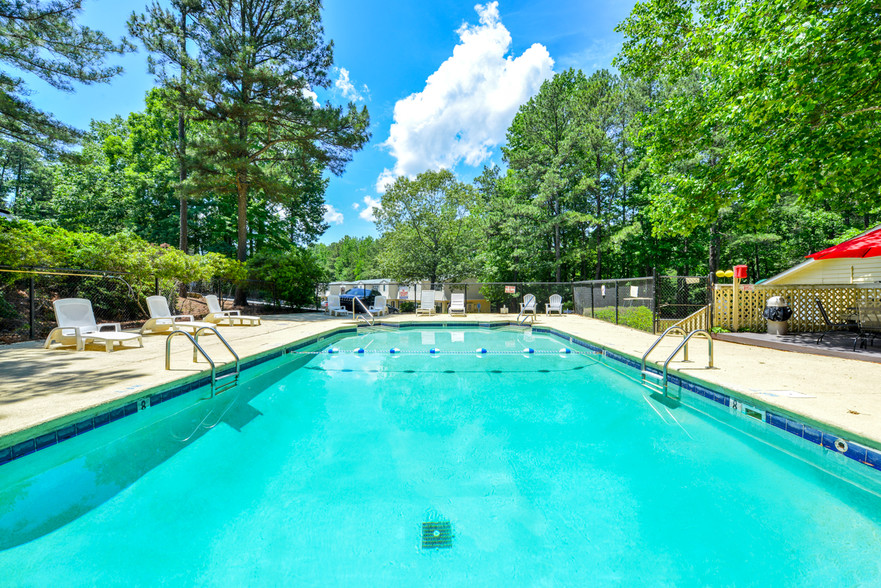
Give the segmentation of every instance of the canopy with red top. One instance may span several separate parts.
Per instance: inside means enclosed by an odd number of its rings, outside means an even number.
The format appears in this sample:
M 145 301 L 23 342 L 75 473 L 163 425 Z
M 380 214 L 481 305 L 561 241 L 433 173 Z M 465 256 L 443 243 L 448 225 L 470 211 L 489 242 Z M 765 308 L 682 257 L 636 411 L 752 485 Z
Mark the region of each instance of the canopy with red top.
M 836 258 L 860 258 L 881 256 L 881 228 L 877 228 L 847 241 L 815 253 L 810 254 L 805 257 L 817 260 Z

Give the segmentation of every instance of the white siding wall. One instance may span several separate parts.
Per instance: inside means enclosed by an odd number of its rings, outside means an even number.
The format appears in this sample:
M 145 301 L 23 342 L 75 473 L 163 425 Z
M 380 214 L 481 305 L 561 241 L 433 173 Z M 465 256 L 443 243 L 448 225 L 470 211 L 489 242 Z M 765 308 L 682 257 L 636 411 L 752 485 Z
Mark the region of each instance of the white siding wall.
M 799 285 L 869 283 L 881 282 L 881 257 L 873 257 L 869 258 L 841 258 L 818 260 L 807 265 L 803 268 L 772 282 L 776 285 Z

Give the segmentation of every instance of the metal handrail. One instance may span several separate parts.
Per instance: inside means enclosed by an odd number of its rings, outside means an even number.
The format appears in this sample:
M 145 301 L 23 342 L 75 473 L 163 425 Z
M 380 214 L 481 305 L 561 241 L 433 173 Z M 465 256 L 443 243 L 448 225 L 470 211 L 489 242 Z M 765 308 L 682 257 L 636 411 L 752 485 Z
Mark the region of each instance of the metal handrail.
M 374 316 L 359 297 L 355 296 L 353 299 L 352 309 L 353 313 L 353 319 L 357 323 L 358 319 L 364 320 L 366 324 L 370 326 L 374 326 L 375 320 Z M 360 315 L 356 316 L 355 311 L 355 303 L 356 301 L 364 310 L 370 318 L 369 320 Z
M 184 331 L 174 331 L 166 338 L 166 370 L 170 370 L 170 362 L 171 340 L 174 336 L 183 334 L 194 344 L 193 358 L 193 362 L 197 362 L 198 357 L 197 353 L 201 353 L 211 366 L 211 397 L 215 397 L 217 379 L 216 372 L 216 364 L 198 342 L 199 333 L 204 330 L 208 330 L 213 332 L 230 352 L 233 356 L 235 360 L 235 380 L 237 383 L 240 372 L 240 358 L 223 336 L 213 327 L 206 326 L 198 328 L 192 335 Z
M 208 330 L 214 333 L 234 357 L 235 361 L 236 374 L 239 374 L 239 364 L 240 358 L 227 341 L 219 332 L 215 327 L 204 326 L 197 329 L 194 333 L 195 340 L 198 341 L 199 334 L 204 330 Z M 197 358 L 195 351 L 194 350 L 194 363 Z
M 195 359 L 196 350 L 202 354 L 211 365 L 211 395 L 214 396 L 214 393 L 216 381 L 216 366 L 213 360 L 190 334 L 184 331 L 174 331 L 166 338 L 166 364 L 165 369 L 170 370 L 170 349 L 171 340 L 174 336 L 183 335 L 187 337 L 194 345 L 194 357 Z
M 664 331 L 655 341 L 642 356 L 641 371 L 645 372 L 646 368 L 647 358 L 651 351 L 670 333 L 678 332 L 674 334 L 681 334 L 684 338 L 688 334 L 685 330 L 677 326 L 671 326 Z M 684 360 L 688 362 L 688 350 L 686 345 L 684 356 Z
M 665 397 L 667 392 L 668 380 L 667 382 L 669 364 L 682 347 L 687 345 L 689 339 L 696 335 L 703 335 L 708 341 L 708 353 L 709 357 L 708 368 L 714 368 L 713 341 L 709 332 L 705 330 L 694 330 L 689 333 L 670 355 L 664 363 L 663 368 L 663 390 Z

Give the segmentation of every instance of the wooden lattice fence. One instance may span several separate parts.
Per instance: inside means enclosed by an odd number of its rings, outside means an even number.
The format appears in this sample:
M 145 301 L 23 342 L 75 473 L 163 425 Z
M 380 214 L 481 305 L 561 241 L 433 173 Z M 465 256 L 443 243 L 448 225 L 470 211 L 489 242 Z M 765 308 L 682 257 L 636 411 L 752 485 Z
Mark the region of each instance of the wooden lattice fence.
M 716 284 L 714 292 L 714 326 L 733 329 L 735 312 L 740 330 L 761 332 L 766 330 L 767 322 L 762 316 L 767 300 L 774 296 L 782 296 L 793 310 L 793 315 L 789 322 L 789 329 L 793 332 L 814 332 L 824 330 L 825 324 L 815 301 L 819 298 L 831 320 L 836 323 L 841 316 L 850 313 L 861 304 L 876 304 L 881 301 L 881 287 L 864 287 L 852 285 L 796 286 L 754 286 L 754 290 L 748 291 L 741 290 L 738 294 L 738 309 L 733 306 L 733 285 Z

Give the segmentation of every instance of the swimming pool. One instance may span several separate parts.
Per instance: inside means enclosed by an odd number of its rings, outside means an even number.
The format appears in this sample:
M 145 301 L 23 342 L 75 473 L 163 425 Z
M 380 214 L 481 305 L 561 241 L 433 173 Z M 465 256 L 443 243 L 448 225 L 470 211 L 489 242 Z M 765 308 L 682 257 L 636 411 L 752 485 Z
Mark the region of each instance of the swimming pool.
M 687 395 L 680 406 L 653 397 L 624 373 L 608 368 L 596 354 L 558 353 L 568 342 L 529 330 L 405 329 L 326 340 L 314 348 L 325 353 L 293 353 L 245 372 L 245 383 L 211 400 L 196 402 L 190 393 L 0 467 L 0 583 L 14 585 L 176 584 L 433 585 L 791 585 L 809 582 L 868 586 L 881 577 L 881 503 L 872 477 L 857 478 L 858 486 L 824 470 L 822 451 L 767 432 L 715 403 Z

